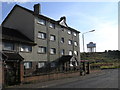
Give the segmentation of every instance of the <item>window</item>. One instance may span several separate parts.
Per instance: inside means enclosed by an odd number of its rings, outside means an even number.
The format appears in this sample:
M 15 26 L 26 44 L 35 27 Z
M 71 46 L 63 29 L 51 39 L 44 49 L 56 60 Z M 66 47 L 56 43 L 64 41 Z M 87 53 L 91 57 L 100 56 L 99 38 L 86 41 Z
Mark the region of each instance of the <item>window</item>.
M 14 50 L 14 44 L 10 43 L 6 43 L 5 41 L 4 45 L 3 50 Z
M 76 51 L 73 52 L 75 53 L 73 54 L 78 55 L 78 52 Z
M 39 53 L 46 53 L 46 47 L 40 46 L 39 45 L 38 52 Z
M 65 50 L 63 48 L 61 51 L 61 55 L 64 55 L 65 54 Z
M 64 43 L 64 38 L 62 36 L 61 41 L 61 43 Z
M 50 50 L 50 54 L 56 54 L 56 49 L 55 48 L 51 48 Z
M 32 46 L 25 45 L 21 45 L 20 50 L 20 51 L 25 52 L 31 52 L 32 50 Z
M 53 63 L 51 63 L 51 67 L 56 67 L 56 65 L 53 61 Z
M 71 34 L 72 33 L 69 29 L 68 32 L 68 34 Z
M 76 41 L 75 40 L 74 44 L 76 47 L 78 45 Z
M 46 33 L 40 32 L 38 32 L 38 38 L 45 39 L 46 37 Z
M 75 32 L 72 33 L 74 34 L 72 35 L 77 36 L 77 33 Z
M 41 68 L 45 66 L 45 63 L 43 62 L 39 62 L 38 64 L 38 68 Z
M 24 65 L 25 69 L 33 68 L 32 67 L 32 62 L 25 62 Z
M 55 28 L 55 24 L 54 23 L 50 23 L 49 26 L 51 28 Z
M 51 41 L 55 41 L 56 40 L 55 35 L 50 35 L 50 39 Z
M 65 28 L 61 27 L 61 30 L 64 31 L 64 29 Z
M 71 45 L 72 44 L 72 40 L 68 40 L 68 44 Z
M 69 51 L 69 55 L 72 55 L 72 51 L 70 49 Z
M 44 25 L 46 25 L 46 21 L 43 19 L 38 19 L 38 23 Z

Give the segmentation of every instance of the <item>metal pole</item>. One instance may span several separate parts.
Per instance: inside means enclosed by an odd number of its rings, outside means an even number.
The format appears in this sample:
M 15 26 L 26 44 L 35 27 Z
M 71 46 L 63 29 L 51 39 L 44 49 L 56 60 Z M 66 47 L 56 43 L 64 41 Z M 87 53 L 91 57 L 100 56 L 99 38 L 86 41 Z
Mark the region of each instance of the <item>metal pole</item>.
M 84 34 L 82 34 L 83 44 L 83 52 L 85 52 L 84 43 Z

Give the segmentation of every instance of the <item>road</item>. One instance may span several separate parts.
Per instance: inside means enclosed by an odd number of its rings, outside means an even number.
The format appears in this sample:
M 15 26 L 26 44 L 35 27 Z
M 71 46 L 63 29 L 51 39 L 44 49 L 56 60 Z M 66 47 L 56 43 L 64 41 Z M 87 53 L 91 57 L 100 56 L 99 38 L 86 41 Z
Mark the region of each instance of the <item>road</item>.
M 103 70 L 99 72 L 95 73 L 87 74 L 89 75 L 74 77 L 72 78 L 68 78 L 56 80 L 49 81 L 40 83 L 26 84 L 16 86 L 10 87 L 8 88 L 118 88 L 118 69 L 106 69 L 108 70 Z
M 79 80 L 72 82 L 59 85 L 53 86 L 50 88 L 118 88 L 118 70 L 116 69 L 108 69 L 110 70 L 105 70 L 105 73 L 101 74 L 97 76 L 87 77 L 89 78 L 84 78 L 83 80 Z

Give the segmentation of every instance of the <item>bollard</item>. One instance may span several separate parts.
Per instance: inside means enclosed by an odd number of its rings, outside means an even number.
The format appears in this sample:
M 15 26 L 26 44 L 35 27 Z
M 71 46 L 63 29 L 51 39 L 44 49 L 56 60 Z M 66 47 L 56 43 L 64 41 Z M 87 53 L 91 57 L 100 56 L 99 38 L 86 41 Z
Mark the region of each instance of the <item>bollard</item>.
M 90 74 L 90 64 L 91 63 L 87 62 L 87 74 Z

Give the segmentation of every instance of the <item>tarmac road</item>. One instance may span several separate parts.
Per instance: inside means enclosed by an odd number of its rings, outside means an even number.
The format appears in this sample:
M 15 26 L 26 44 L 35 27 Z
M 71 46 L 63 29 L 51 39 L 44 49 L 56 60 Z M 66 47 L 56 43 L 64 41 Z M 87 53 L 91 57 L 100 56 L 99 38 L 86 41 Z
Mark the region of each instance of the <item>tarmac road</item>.
M 106 72 L 100 75 L 90 77 L 86 78 L 82 79 L 84 80 L 79 80 L 72 82 L 64 84 L 53 86 L 50 88 L 118 88 L 118 69 L 108 69 L 103 71 Z

